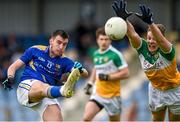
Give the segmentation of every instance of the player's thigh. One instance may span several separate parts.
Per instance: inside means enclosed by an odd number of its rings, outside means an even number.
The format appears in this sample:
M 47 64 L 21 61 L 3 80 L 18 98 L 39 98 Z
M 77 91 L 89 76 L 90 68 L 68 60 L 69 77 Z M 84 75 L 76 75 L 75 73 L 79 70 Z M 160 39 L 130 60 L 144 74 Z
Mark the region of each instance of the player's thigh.
M 180 86 L 172 90 L 167 94 L 170 98 L 171 102 L 172 103 L 168 105 L 169 119 L 171 121 L 180 121 Z
M 164 98 L 163 97 L 163 92 L 155 88 L 150 84 L 152 83 L 149 83 L 149 107 L 152 114 L 152 120 L 155 121 L 163 121 L 165 118 L 166 109 L 166 105 L 164 101 L 160 99 Z
M 120 114 L 117 115 L 109 116 L 109 120 L 112 122 L 119 122 L 120 120 Z
M 57 104 L 52 104 L 54 105 L 48 105 L 45 110 L 42 117 L 43 119 L 43 121 L 57 121 L 55 122 L 62 121 L 63 120 L 60 108 L 59 107 Z
M 150 112 L 152 113 L 152 120 L 155 121 L 164 121 L 166 113 L 166 108 L 163 109 L 158 111 L 154 111 Z
M 31 102 L 37 102 L 41 100 L 45 97 L 47 96 L 47 90 L 50 86 L 49 85 L 37 80 L 32 84 L 32 85 L 28 95 L 30 103 Z
M 100 111 L 101 111 L 102 108 L 99 107 L 96 102 L 92 101 L 90 101 L 86 104 L 85 109 L 83 120 L 85 121 L 89 121 L 93 119 L 96 114 Z
M 168 113 L 169 117 L 169 121 L 180 121 L 180 114 L 176 115 L 178 114 L 173 114 L 169 109 Z

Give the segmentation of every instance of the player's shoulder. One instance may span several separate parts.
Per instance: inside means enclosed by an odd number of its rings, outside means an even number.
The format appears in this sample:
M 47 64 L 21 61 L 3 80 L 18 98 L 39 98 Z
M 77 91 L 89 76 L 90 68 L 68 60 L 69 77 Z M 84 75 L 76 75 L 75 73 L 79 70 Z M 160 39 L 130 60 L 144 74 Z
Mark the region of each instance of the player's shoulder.
M 73 59 L 72 58 L 67 56 L 68 55 L 63 54 L 60 58 L 65 61 L 73 61 Z
M 147 40 L 143 38 L 141 38 L 141 43 L 139 47 L 137 48 L 136 49 L 139 55 L 140 54 L 146 54 L 148 50 L 148 47 Z
M 112 46 L 110 46 L 109 51 L 109 53 L 115 54 L 122 55 L 122 54 L 119 50 Z
M 98 49 L 94 51 L 93 55 L 95 55 L 99 54 L 99 49 Z
M 29 48 L 40 50 L 44 51 L 45 50 L 49 47 L 48 46 L 40 45 L 35 45 Z
M 64 55 L 60 57 L 59 60 L 60 62 L 64 62 L 61 64 L 66 65 L 70 65 L 75 61 L 73 59 L 65 55 Z

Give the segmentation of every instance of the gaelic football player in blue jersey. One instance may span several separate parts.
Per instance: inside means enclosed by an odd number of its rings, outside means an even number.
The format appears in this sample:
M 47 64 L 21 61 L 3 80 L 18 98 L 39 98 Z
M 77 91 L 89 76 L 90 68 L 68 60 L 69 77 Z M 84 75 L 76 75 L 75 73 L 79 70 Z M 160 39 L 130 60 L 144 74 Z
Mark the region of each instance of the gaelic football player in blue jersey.
M 17 90 L 17 98 L 19 103 L 24 106 L 29 107 L 39 112 L 41 116 L 43 121 L 61 121 L 63 120 L 60 107 L 58 102 L 56 98 L 61 97 L 71 97 L 73 94 L 74 85 L 80 76 L 87 76 L 88 74 L 86 70 L 82 66 L 79 62 L 74 62 L 69 58 L 64 56 L 63 54 L 65 50 L 68 43 L 68 35 L 65 31 L 61 30 L 56 30 L 52 35 L 49 41 L 49 46 L 43 46 L 41 45 L 33 46 L 26 50 L 24 54 L 8 68 L 7 75 L 7 79 L 3 83 L 5 89 L 11 89 L 16 70 L 20 68 L 25 65 L 25 69 L 23 73 L 19 84 Z M 57 84 L 61 77 L 63 73 L 71 73 L 68 77 L 67 82 L 62 86 L 58 86 Z

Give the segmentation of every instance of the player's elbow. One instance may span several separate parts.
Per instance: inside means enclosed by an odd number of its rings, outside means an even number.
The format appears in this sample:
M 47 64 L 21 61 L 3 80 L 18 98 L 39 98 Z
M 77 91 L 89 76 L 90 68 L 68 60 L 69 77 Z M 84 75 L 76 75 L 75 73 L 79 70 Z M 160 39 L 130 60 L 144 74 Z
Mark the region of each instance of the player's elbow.
M 124 73 L 124 78 L 129 78 L 130 75 L 129 70 Z
M 17 60 L 9 66 L 8 70 L 15 70 L 15 71 L 22 67 L 24 64 L 24 62 L 23 62 L 19 59 Z
M 129 78 L 130 72 L 129 74 L 129 70 L 130 69 L 126 68 L 125 67 L 123 75 L 123 79 L 125 79 Z

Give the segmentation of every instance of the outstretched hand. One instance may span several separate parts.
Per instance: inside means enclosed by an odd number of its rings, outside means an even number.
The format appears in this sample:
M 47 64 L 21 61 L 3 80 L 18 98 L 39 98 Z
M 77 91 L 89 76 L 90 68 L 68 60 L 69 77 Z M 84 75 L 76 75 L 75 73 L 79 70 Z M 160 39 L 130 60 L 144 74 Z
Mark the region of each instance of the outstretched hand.
M 81 74 L 83 72 L 82 68 L 83 70 L 82 64 L 76 61 L 77 62 L 75 62 L 73 67 L 76 68 L 78 68 Z
M 90 95 L 92 94 L 92 87 L 93 87 L 89 82 L 85 87 L 84 89 L 85 93 L 85 94 Z
M 139 5 L 139 9 L 140 8 L 142 14 L 136 13 L 135 15 L 145 22 L 145 23 L 150 24 L 154 23 L 153 22 L 152 16 L 153 14 L 150 8 L 144 5 Z
M 5 90 L 9 90 L 9 91 L 13 89 L 12 87 L 14 79 L 15 78 L 10 77 L 6 79 L 2 84 Z
M 116 0 L 118 1 L 114 1 L 114 4 L 113 2 L 112 7 L 117 16 L 123 18 L 125 21 L 131 14 L 132 16 L 132 12 L 128 12 L 126 8 L 127 4 L 127 2 L 125 2 L 122 0 Z
M 108 81 L 109 79 L 109 75 L 105 74 L 102 74 L 102 73 L 98 75 L 100 80 Z

